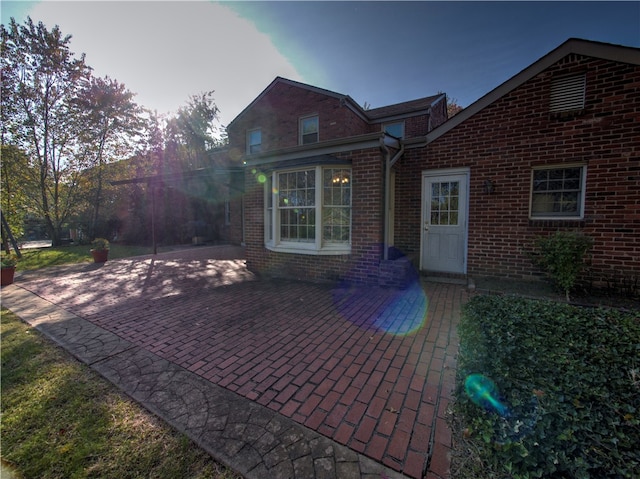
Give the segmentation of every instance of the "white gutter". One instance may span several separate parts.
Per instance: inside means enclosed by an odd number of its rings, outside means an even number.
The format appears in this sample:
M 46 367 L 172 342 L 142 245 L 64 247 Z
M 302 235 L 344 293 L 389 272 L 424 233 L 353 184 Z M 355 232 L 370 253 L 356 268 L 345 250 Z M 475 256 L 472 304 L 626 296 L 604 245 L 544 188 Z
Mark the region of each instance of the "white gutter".
M 384 209 L 383 213 L 384 219 L 383 244 L 383 259 L 387 261 L 389 256 L 388 251 L 388 238 L 390 227 L 389 221 L 390 195 L 390 187 L 391 169 L 404 152 L 404 143 L 400 138 L 398 141 L 400 148 L 391 159 L 391 150 L 385 143 L 386 138 L 391 135 L 386 134 L 380 138 L 380 146 L 385 155 L 385 164 Z

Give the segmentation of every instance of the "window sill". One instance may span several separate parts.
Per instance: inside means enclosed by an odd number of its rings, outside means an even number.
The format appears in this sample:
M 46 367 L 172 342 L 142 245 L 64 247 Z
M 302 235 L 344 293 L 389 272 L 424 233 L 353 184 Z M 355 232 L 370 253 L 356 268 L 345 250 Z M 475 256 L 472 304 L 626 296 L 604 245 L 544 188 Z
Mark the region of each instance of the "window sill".
M 277 245 L 269 244 L 265 244 L 266 248 L 271 251 L 280 253 L 293 254 L 315 255 L 319 256 L 324 255 L 346 255 L 351 254 L 351 245 L 339 245 L 341 246 L 334 245 L 326 246 L 320 249 L 316 249 L 315 244 L 305 245 L 306 246 L 299 245 L 283 244 Z
M 546 218 L 529 218 L 529 226 L 534 227 L 585 227 L 585 218 L 554 217 L 548 217 Z
M 580 216 L 530 216 L 529 219 L 531 221 L 572 221 L 576 222 L 585 220 Z

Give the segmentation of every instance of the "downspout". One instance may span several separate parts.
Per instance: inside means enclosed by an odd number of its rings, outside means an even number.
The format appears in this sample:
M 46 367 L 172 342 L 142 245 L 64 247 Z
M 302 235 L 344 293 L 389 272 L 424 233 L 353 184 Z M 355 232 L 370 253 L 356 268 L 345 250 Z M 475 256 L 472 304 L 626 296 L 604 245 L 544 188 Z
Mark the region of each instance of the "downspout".
M 385 156 L 385 185 L 384 208 L 383 214 L 384 218 L 383 245 L 383 259 L 388 261 L 388 237 L 390 226 L 389 222 L 390 194 L 390 185 L 391 169 L 404 152 L 404 142 L 399 138 L 400 148 L 392 158 L 390 149 L 386 146 L 385 142 L 386 134 L 380 138 L 380 144 Z
M 244 191 L 241 197 L 241 246 L 246 247 L 246 242 L 245 221 L 245 198 Z

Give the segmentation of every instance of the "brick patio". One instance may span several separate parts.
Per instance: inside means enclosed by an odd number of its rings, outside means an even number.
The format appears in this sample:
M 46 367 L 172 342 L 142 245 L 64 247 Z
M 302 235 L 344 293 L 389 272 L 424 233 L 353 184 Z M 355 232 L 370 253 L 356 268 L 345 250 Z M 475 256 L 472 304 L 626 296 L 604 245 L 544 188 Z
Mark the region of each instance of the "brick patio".
M 405 290 L 373 288 L 344 288 L 328 285 L 257 278 L 245 268 L 241 248 L 203 247 L 159 255 L 106 262 L 102 267 L 93 264 L 64 269 L 45 276 L 26 274 L 18 279 L 20 286 L 123 338 L 214 383 L 266 407 L 413 478 L 448 477 L 451 436 L 444 417 L 454 385 L 458 339 L 455 329 L 467 292 L 461 285 L 425 282 Z

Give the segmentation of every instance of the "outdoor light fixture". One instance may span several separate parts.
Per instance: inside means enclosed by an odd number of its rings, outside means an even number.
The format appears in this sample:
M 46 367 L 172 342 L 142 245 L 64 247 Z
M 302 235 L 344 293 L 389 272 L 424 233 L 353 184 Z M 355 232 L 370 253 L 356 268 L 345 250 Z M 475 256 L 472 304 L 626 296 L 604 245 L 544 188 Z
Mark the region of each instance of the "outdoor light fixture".
M 484 181 L 484 189 L 486 194 L 491 194 L 495 192 L 495 185 L 493 181 L 494 180 L 488 179 Z

